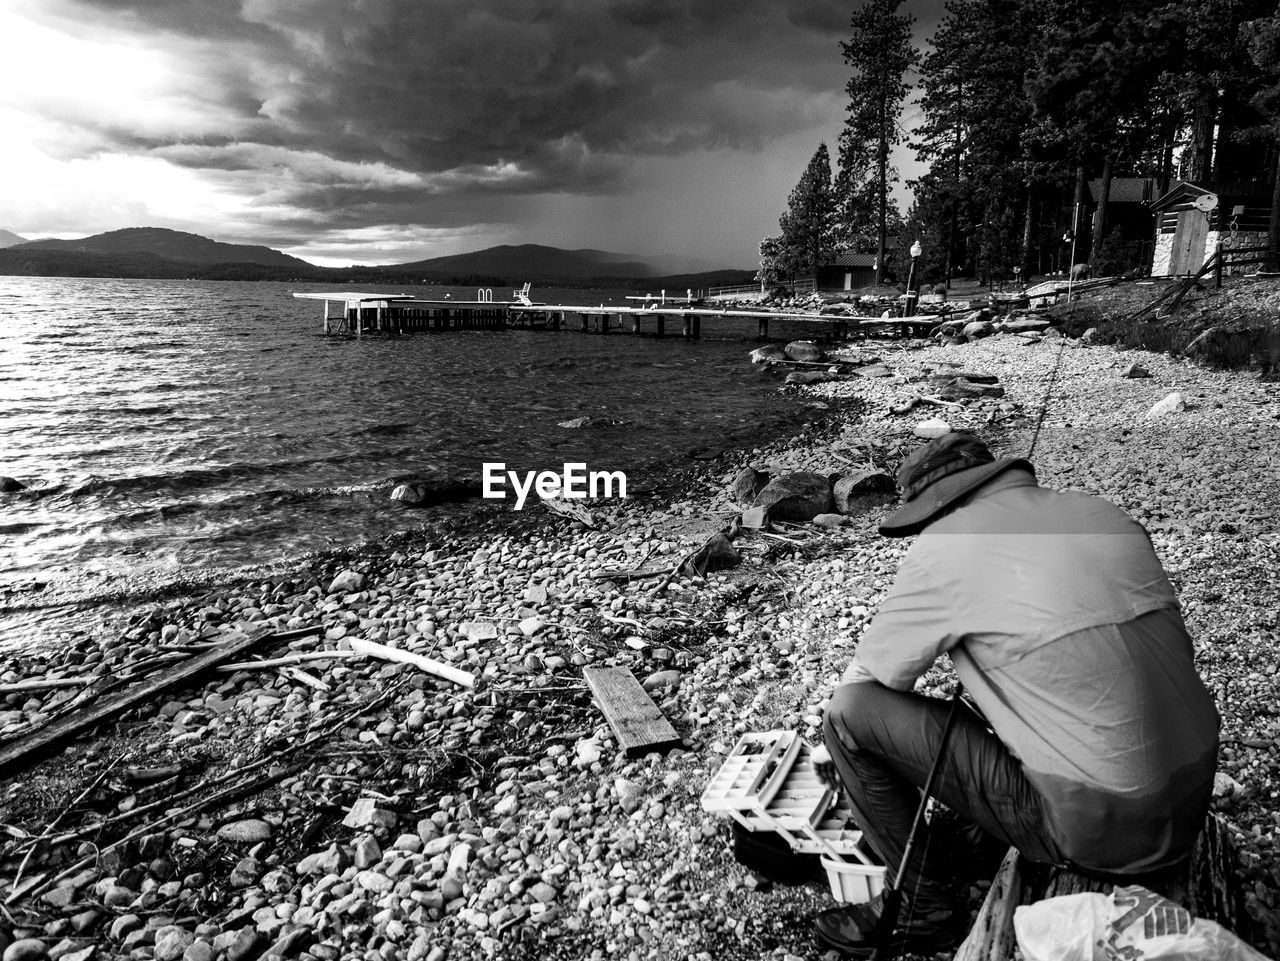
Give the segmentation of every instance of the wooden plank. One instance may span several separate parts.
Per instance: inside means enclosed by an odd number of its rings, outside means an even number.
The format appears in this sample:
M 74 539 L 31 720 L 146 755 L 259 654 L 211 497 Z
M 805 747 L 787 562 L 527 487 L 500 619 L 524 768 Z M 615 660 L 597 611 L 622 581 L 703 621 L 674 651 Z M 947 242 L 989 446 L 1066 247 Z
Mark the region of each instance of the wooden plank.
M 192 656 L 138 683 L 93 703 L 30 734 L 0 747 L 0 772 L 10 777 L 21 768 L 48 754 L 54 747 L 84 731 L 126 710 L 190 679 L 201 672 L 250 649 L 272 633 L 270 626 L 255 625 L 229 639 L 222 645 L 205 653 Z
M 681 739 L 650 697 L 627 668 L 593 668 L 584 668 L 583 675 L 625 755 L 629 757 L 636 757 L 655 750 L 663 750 L 678 746 L 682 743 Z

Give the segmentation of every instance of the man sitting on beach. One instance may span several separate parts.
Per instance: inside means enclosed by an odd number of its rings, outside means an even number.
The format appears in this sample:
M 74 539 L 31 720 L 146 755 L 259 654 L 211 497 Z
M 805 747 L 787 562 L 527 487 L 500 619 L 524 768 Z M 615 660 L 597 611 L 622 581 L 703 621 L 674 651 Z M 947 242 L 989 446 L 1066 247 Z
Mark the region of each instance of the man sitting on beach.
M 921 535 L 906 554 L 894 586 L 865 632 L 825 714 L 824 730 L 831 761 L 819 766 L 824 778 L 845 792 L 860 828 L 894 877 L 927 775 L 938 753 L 949 708 L 947 701 L 911 693 L 915 681 L 945 652 L 987 722 L 962 709 L 946 743 L 933 795 L 963 819 L 1032 859 L 1099 876 L 1133 876 L 1167 869 L 1189 856 L 1210 801 L 1217 751 L 1219 715 L 1194 666 L 1192 648 L 1174 592 L 1145 530 L 1117 507 L 1095 496 L 1039 488 L 1031 463 L 1021 459 L 996 460 L 981 440 L 952 432 L 908 456 L 898 475 L 903 505 L 878 528 L 885 537 Z M 965 911 L 946 883 L 938 847 L 921 841 L 904 876 L 895 947 L 918 951 L 950 949 L 964 936 Z M 825 911 L 816 922 L 819 942 L 853 956 L 868 955 L 880 899 Z

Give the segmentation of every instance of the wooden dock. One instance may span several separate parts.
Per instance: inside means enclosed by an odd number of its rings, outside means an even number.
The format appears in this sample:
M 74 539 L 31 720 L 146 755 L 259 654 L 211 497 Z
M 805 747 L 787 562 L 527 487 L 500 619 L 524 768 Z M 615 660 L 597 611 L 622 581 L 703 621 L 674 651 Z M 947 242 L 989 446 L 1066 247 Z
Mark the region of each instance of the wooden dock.
M 293 294 L 294 298 L 320 300 L 324 303 L 323 332 L 359 338 L 366 334 L 404 333 L 466 329 L 522 329 L 577 330 L 583 333 L 626 333 L 659 337 L 677 334 L 684 339 L 700 339 L 703 319 L 724 321 L 744 334 L 767 341 L 771 321 L 811 327 L 817 335 L 833 340 L 865 339 L 869 337 L 927 337 L 944 319 L 933 315 L 893 318 L 736 308 L 726 309 L 683 305 L 671 298 L 642 306 L 578 306 L 523 303 L 519 301 L 496 301 L 480 296 L 477 300 L 423 299 L 413 295 L 339 291 Z

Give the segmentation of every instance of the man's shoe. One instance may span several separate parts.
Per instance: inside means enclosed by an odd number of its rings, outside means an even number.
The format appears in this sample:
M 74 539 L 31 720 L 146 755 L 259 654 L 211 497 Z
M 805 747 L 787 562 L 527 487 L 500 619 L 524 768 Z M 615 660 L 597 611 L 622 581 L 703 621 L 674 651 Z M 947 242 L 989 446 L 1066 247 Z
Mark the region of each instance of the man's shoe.
M 824 950 L 834 950 L 850 958 L 869 958 L 876 946 L 874 934 L 883 906 L 883 895 L 870 902 L 846 905 L 820 912 L 815 923 L 816 940 Z M 905 902 L 899 916 L 899 923 L 887 947 L 897 952 L 930 953 L 949 950 L 957 945 L 963 937 L 963 912 L 940 907 L 912 910 Z

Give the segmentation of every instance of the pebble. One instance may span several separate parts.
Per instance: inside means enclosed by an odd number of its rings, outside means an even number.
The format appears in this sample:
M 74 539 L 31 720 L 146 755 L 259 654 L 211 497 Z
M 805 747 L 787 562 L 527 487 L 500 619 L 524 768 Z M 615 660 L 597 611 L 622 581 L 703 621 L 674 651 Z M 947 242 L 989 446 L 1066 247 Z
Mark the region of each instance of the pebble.
M 13 941 L 3 952 L 3 961 L 38 961 L 48 956 L 48 948 L 42 940 L 30 938 L 26 938 Z
M 175 925 L 169 925 L 158 929 L 155 934 L 155 943 L 153 949 L 153 958 L 157 961 L 177 961 L 184 956 L 187 950 L 194 942 L 194 935 L 183 928 Z
M 271 825 L 260 819 L 246 819 L 225 824 L 217 830 L 216 835 L 222 841 L 239 844 L 253 844 L 271 839 L 272 834 Z

